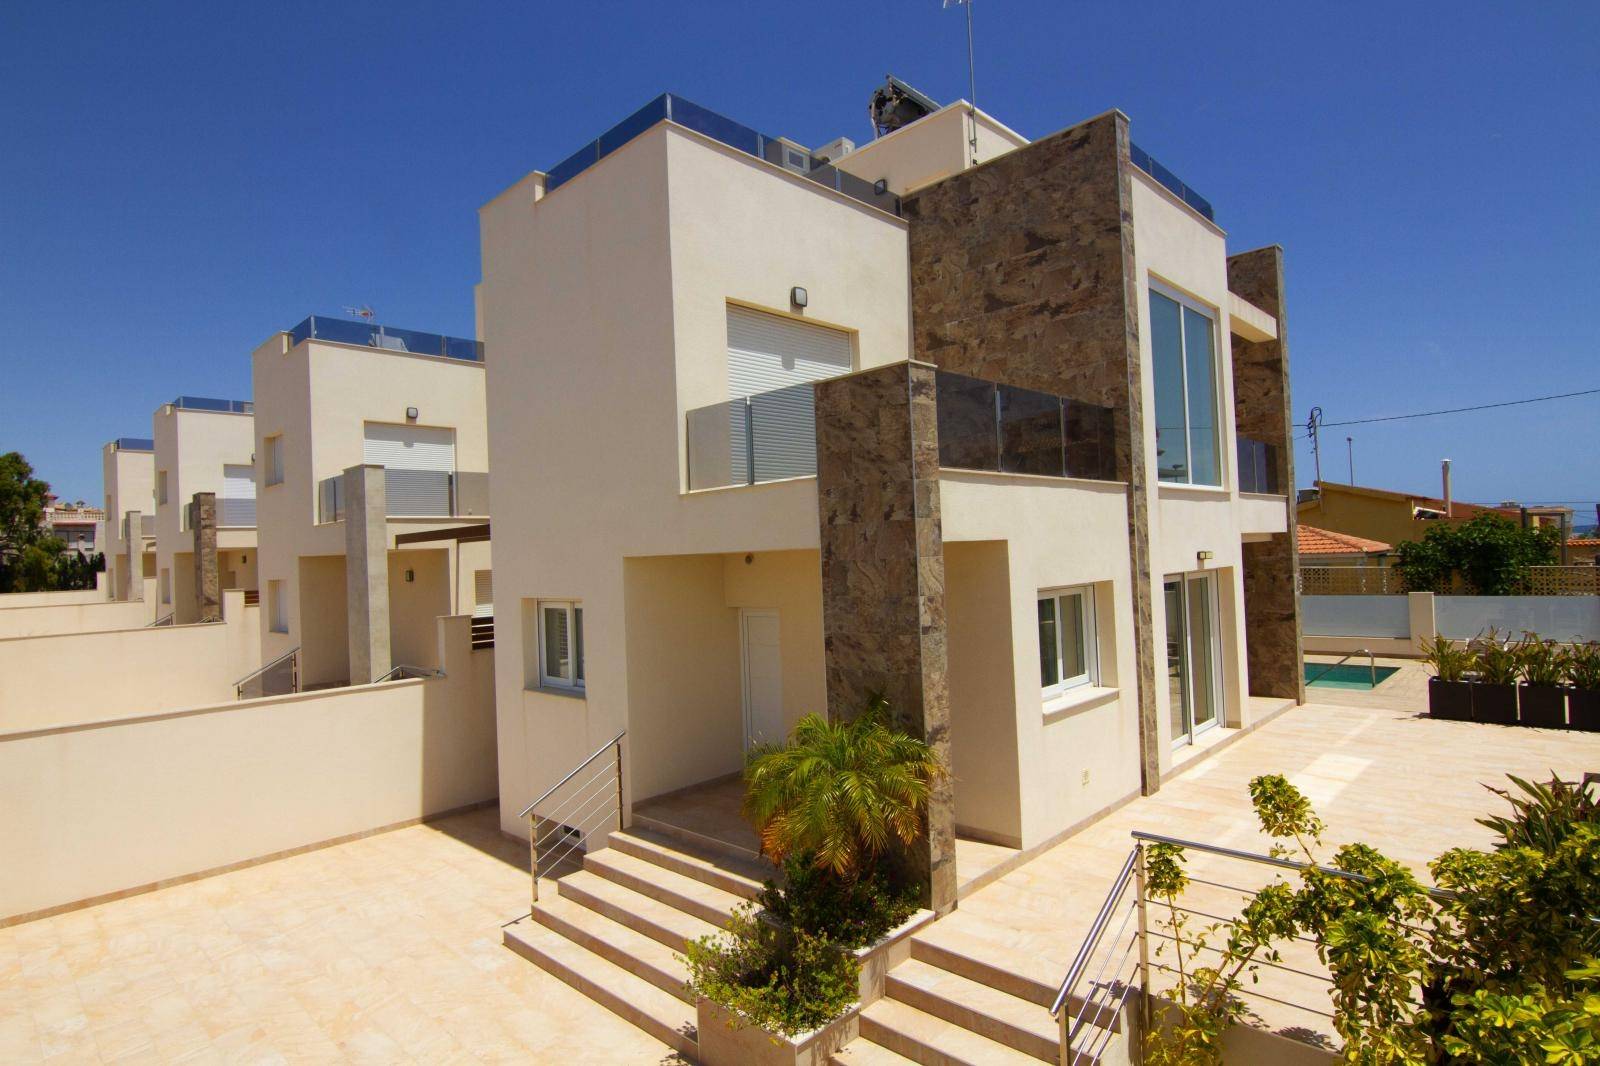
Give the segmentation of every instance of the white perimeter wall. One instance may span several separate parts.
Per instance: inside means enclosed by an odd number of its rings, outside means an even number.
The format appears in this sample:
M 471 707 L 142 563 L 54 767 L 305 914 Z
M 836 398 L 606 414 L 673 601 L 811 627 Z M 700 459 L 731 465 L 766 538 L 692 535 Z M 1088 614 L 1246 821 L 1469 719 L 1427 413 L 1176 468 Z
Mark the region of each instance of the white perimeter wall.
M 138 601 L 93 602 L 27 607 L 13 607 L 0 603 L 0 640 L 19 637 L 92 632 L 140 627 L 150 620 L 149 604 Z
M 367 831 L 490 800 L 496 795 L 492 657 L 470 650 L 470 619 L 459 616 L 439 620 L 440 641 L 449 676 L 216 705 L 166 714 L 32 732 L 0 731 L 0 882 L 0 921 Z

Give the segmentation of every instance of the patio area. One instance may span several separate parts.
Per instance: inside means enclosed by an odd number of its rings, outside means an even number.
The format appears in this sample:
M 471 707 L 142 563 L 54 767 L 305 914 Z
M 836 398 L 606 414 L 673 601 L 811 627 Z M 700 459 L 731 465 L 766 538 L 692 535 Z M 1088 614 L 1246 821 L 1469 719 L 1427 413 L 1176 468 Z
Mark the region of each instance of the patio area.
M 678 1061 L 670 1049 L 501 945 L 500 924 L 528 909 L 527 848 L 500 835 L 496 810 L 487 808 L 0 930 L 0 1063 L 558 1062 L 651 1063 Z

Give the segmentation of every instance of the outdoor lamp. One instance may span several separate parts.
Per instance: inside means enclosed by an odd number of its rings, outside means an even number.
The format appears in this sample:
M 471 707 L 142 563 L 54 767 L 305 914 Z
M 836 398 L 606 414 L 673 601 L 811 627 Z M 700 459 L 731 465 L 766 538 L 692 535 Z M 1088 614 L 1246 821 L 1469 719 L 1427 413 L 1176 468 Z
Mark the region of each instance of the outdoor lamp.
M 807 291 L 804 287 L 796 286 L 791 289 L 791 301 L 793 306 L 804 309 L 808 304 L 808 295 Z

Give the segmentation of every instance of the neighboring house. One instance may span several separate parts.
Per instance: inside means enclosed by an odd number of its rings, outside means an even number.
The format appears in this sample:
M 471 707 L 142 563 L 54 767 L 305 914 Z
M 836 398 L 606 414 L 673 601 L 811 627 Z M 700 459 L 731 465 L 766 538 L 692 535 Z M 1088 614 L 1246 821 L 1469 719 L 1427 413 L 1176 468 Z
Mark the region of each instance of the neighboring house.
M 1389 564 L 1393 546 L 1384 542 L 1299 524 L 1297 528 L 1297 542 L 1301 566 L 1385 566 Z
M 953 835 L 1032 849 L 1161 780 L 1209 730 L 1239 728 L 1301 694 L 1294 537 L 1283 487 L 1292 485 L 1280 248 L 1230 254 L 1208 204 L 1128 141 L 1129 119 L 1115 111 L 1032 143 L 978 111 L 974 168 L 967 104 L 953 105 L 825 164 L 802 148 L 667 95 L 552 170 L 530 174 L 481 209 L 480 333 L 490 351 L 489 432 L 496 463 L 497 680 L 502 828 L 525 833 L 517 812 L 623 729 L 628 804 L 737 773 L 750 746 L 781 739 L 804 713 L 853 714 L 875 690 L 952 761 L 953 782 L 932 802 L 928 858 L 936 906 L 954 903 Z
M 102 460 L 105 503 L 105 550 L 108 591 L 112 600 L 154 600 L 156 579 L 154 441 L 146 438 L 121 437 L 102 446 Z
M 1359 486 L 1321 481 L 1311 490 L 1301 492 L 1297 507 L 1297 521 L 1318 529 L 1394 545 L 1421 539 L 1434 523 L 1462 523 L 1488 512 L 1512 521 L 1538 527 L 1571 528 L 1573 509 L 1565 507 L 1523 506 L 1511 500 L 1491 506 L 1427 496 Z
M 153 417 L 157 617 L 171 614 L 178 625 L 219 615 L 221 589 L 244 589 L 247 602 L 253 602 L 257 588 L 256 517 L 252 404 L 248 401 L 182 396 L 158 408 Z M 210 509 L 195 506 L 202 495 L 214 501 Z
M 43 523 L 50 534 L 62 542 L 67 550 L 89 557 L 103 549 L 104 535 L 102 528 L 106 512 L 98 508 L 87 506 L 82 500 L 69 504 L 55 502 L 52 498 L 44 510 Z
M 1567 561 L 1571 564 L 1579 565 L 1586 564 L 1600 564 L 1600 537 L 1587 536 L 1567 540 Z
M 437 617 L 456 613 L 482 615 L 476 644 L 485 645 L 492 608 L 488 534 L 487 444 L 483 347 L 475 341 L 317 316 L 266 340 L 252 355 L 263 599 L 262 662 L 269 663 L 298 647 L 301 686 L 367 683 L 399 665 L 438 667 Z

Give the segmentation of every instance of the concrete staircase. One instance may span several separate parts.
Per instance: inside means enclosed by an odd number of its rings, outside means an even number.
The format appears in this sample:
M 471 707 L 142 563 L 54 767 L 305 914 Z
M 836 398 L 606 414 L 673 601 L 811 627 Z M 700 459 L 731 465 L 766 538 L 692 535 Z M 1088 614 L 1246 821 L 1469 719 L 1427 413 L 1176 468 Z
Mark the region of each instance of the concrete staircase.
M 609 847 L 584 855 L 581 867 L 554 880 L 541 880 L 539 898 L 531 916 L 505 927 L 504 944 L 692 1060 L 698 1055 L 695 1006 L 684 993 L 687 968 L 675 957 L 688 942 L 721 929 L 736 905 L 755 896 L 772 869 L 741 849 L 638 818 L 633 828 L 612 834 Z
M 928 1066 L 978 1066 L 982 1064 L 1026 1064 L 1060 1061 L 1060 1032 L 1049 1012 L 1057 987 L 1025 973 L 1031 967 L 1006 962 L 1004 949 L 985 943 L 965 952 L 936 944 L 919 934 L 912 939 L 910 960 L 888 972 L 884 997 L 862 1009 L 859 1038 L 830 1058 L 836 1066 L 901 1066 L 912 1062 Z M 1106 1028 L 1095 1028 L 1078 1042 L 1098 1047 L 1097 1055 L 1079 1054 L 1073 1066 L 1094 1066 L 1132 1063 L 1132 1049 L 1122 1018 L 1106 1018 Z

